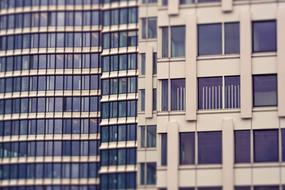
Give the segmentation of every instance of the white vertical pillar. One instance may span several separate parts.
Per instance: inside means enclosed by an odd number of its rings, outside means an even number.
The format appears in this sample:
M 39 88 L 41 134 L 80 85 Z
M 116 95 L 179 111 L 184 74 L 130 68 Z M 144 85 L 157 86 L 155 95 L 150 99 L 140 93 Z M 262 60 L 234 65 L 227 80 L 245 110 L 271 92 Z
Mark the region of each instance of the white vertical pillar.
M 186 120 L 196 120 L 197 100 L 197 47 L 197 29 L 196 16 L 194 10 L 193 13 L 191 13 L 189 18 L 187 18 L 186 25 L 186 58 L 185 67 L 186 85 L 185 83 L 186 91 Z
M 233 0 L 222 0 L 222 10 L 225 12 L 229 12 L 233 10 Z
M 240 20 L 240 69 L 241 91 L 241 117 L 244 118 L 251 118 L 252 116 L 252 64 L 251 51 L 252 53 L 251 32 L 251 21 L 250 10 L 246 9 L 245 9 L 241 11 Z
M 222 173 L 223 177 L 222 179 L 223 181 L 223 189 L 228 190 L 233 190 L 234 184 L 233 180 L 234 176 L 233 172 L 234 156 L 234 149 L 233 151 L 234 145 L 234 132 L 233 130 L 234 128 L 232 119 L 224 119 L 222 123 L 222 152 L 223 152 L 222 156 L 223 164 L 223 170 L 222 168 L 223 174 Z
M 175 122 L 169 122 L 167 126 L 167 151 L 167 185 L 168 189 L 178 189 L 178 164 L 179 158 L 178 154 L 179 152 L 178 148 L 179 144 L 179 127 L 177 123 Z
M 168 14 L 171 15 L 177 15 L 179 12 L 179 0 L 168 0 Z
M 285 90 L 284 86 L 285 78 L 285 35 L 284 37 L 285 31 L 285 5 L 283 4 L 279 4 L 278 8 L 277 21 L 277 60 L 278 86 L 278 113 L 280 117 L 285 117 Z

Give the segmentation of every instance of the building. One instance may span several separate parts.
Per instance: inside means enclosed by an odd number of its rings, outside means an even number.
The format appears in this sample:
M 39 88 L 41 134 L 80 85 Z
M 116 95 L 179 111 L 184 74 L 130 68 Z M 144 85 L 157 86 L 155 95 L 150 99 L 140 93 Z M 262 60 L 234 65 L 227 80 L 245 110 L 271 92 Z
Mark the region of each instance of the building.
M 0 189 L 100 189 L 98 172 L 100 168 L 99 150 L 100 142 L 99 126 L 100 122 L 100 78 L 101 74 L 100 63 L 101 46 L 100 41 L 101 24 L 100 17 L 101 13 L 99 0 L 40 0 L 1 0 L 0 19 L 0 39 L 1 43 L 0 56 L 0 148 L 0 173 L 1 177 Z
M 139 6 L 139 76 L 138 80 L 139 102 L 138 118 L 137 189 L 184 190 L 275 190 L 285 189 L 284 167 L 285 155 L 285 89 L 283 84 L 285 80 L 285 21 L 285 1 L 249 0 L 142 0 Z

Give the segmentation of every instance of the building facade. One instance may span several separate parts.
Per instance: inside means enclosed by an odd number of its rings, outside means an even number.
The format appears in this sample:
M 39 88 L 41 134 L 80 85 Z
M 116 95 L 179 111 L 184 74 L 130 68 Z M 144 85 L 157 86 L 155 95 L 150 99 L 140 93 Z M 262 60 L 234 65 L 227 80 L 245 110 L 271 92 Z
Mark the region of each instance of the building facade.
M 150 0 L 140 1 L 139 10 L 139 73 L 138 83 L 139 101 L 138 118 L 137 189 L 224 190 L 280 190 L 285 188 L 284 168 L 285 152 L 285 89 L 283 84 L 285 80 L 285 23 L 285 1 L 253 0 L 167 0 L 156 1 Z

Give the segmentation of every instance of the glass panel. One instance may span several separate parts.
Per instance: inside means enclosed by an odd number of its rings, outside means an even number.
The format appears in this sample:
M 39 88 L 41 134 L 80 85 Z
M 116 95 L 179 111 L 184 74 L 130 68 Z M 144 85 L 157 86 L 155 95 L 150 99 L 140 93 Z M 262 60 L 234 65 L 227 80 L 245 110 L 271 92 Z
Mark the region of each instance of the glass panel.
M 207 24 L 203 25 L 199 25 L 198 28 L 198 55 L 213 55 L 222 54 L 222 25 L 220 24 Z
M 185 79 L 172 79 L 171 82 L 171 110 L 184 110 L 185 106 Z
M 227 23 L 224 25 L 225 29 L 225 54 L 234 54 L 234 53 L 238 54 L 240 51 L 240 32 L 239 23 Z
M 263 21 L 259 22 L 253 22 L 253 52 L 262 52 L 275 51 L 277 50 L 276 35 L 277 35 L 276 28 L 276 21 Z
M 250 161 L 250 149 L 251 151 L 250 144 L 251 146 L 250 139 L 250 131 L 248 130 L 242 130 L 238 131 L 235 131 L 234 136 L 235 134 L 235 163 L 249 163 Z
M 180 133 L 180 163 L 181 165 L 194 164 L 195 162 L 195 133 L 189 132 L 185 133 Z
M 185 36 L 185 26 L 181 26 L 177 27 L 171 27 L 171 57 L 185 57 Z

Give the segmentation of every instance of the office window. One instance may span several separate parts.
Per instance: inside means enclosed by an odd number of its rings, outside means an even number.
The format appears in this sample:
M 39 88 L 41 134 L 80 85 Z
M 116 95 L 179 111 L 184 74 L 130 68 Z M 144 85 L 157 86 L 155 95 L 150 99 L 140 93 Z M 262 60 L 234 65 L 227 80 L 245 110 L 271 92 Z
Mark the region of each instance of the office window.
M 240 77 L 238 76 L 227 76 L 225 77 L 224 78 L 224 92 L 225 100 L 224 107 L 227 108 L 240 108 Z
M 180 0 L 180 4 L 182 5 L 187 4 L 202 3 L 210 3 L 215 2 L 219 2 L 222 0 Z
M 157 89 L 154 88 L 152 92 L 152 110 L 155 111 L 156 111 L 157 107 Z
M 285 129 L 281 129 L 281 133 L 282 143 L 281 141 L 282 145 L 281 143 L 282 147 L 282 161 L 285 161 Z
M 222 190 L 222 188 L 220 187 L 198 187 L 198 190 Z
M 279 190 L 279 186 L 275 185 L 277 186 L 273 186 L 267 185 L 269 186 L 263 185 L 265 186 L 254 186 L 254 190 Z
M 213 131 L 209 132 L 198 132 L 198 163 L 201 164 L 218 164 L 222 163 L 222 132 L 218 131 Z
M 151 17 L 147 18 L 142 18 L 142 39 L 147 39 L 156 38 L 157 36 L 157 18 L 155 17 Z
M 201 55 L 211 55 L 222 54 L 222 25 L 220 24 L 205 24 L 201 25 L 198 25 L 198 54 Z
M 140 89 L 140 97 L 141 111 L 145 111 L 145 89 Z
M 240 36 L 239 23 L 235 22 L 231 23 L 217 24 L 202 24 L 198 25 L 198 55 L 213 55 L 234 54 L 238 54 L 240 51 Z
M 221 109 L 222 107 L 222 77 L 209 77 L 205 78 L 199 78 L 198 81 L 198 96 L 199 100 L 198 108 L 201 109 Z
M 161 166 L 166 166 L 167 164 L 167 133 L 162 133 L 160 134 L 161 140 Z
M 150 125 L 148 126 L 141 126 L 141 147 L 144 148 L 151 148 L 156 147 L 156 125 Z
M 185 108 L 185 79 L 172 79 L 171 82 L 171 110 L 184 110 Z
M 251 190 L 251 187 L 249 186 L 236 186 L 235 185 L 234 190 Z
M 141 62 L 140 67 L 140 73 L 141 75 L 145 75 L 145 71 L 146 67 L 145 69 L 146 65 L 146 54 L 145 53 L 141 53 L 140 56 L 141 60 L 140 58 L 140 64 Z
M 235 163 L 250 163 L 251 148 L 250 148 L 251 143 L 250 139 L 250 131 L 248 130 L 238 130 L 234 132 L 235 148 Z
M 175 26 L 171 27 L 171 57 L 185 57 L 185 42 L 186 38 L 185 33 L 185 26 Z
M 253 78 L 253 98 L 254 106 L 258 107 L 261 106 L 277 106 L 277 77 L 274 73 L 274 75 L 254 75 Z
M 165 80 L 161 80 L 161 110 L 164 111 L 168 111 L 168 81 L 166 78 Z
M 155 51 L 152 55 L 152 71 L 153 69 L 152 73 L 153 75 L 157 74 L 157 54 Z
M 140 166 L 140 179 L 141 185 L 152 185 L 156 184 L 156 163 L 149 162 L 151 163 L 141 163 Z
M 277 44 L 276 40 L 277 40 L 276 21 L 274 20 L 270 21 L 254 21 L 252 24 L 253 47 L 252 48 L 254 53 L 259 52 L 275 52 L 277 49 Z
M 180 146 L 179 160 L 180 158 L 180 165 L 184 165 L 193 164 L 195 163 L 195 133 L 191 132 L 186 132 L 184 133 L 180 133 L 180 140 L 179 138 L 180 143 L 179 148 Z
M 278 158 L 279 151 L 278 150 L 278 131 L 277 129 L 275 130 L 256 130 L 253 132 L 254 142 L 254 161 L 257 162 L 278 162 L 279 159 Z
M 167 58 L 169 53 L 169 31 L 168 27 L 163 27 L 161 28 L 162 34 L 162 56 L 163 58 Z

